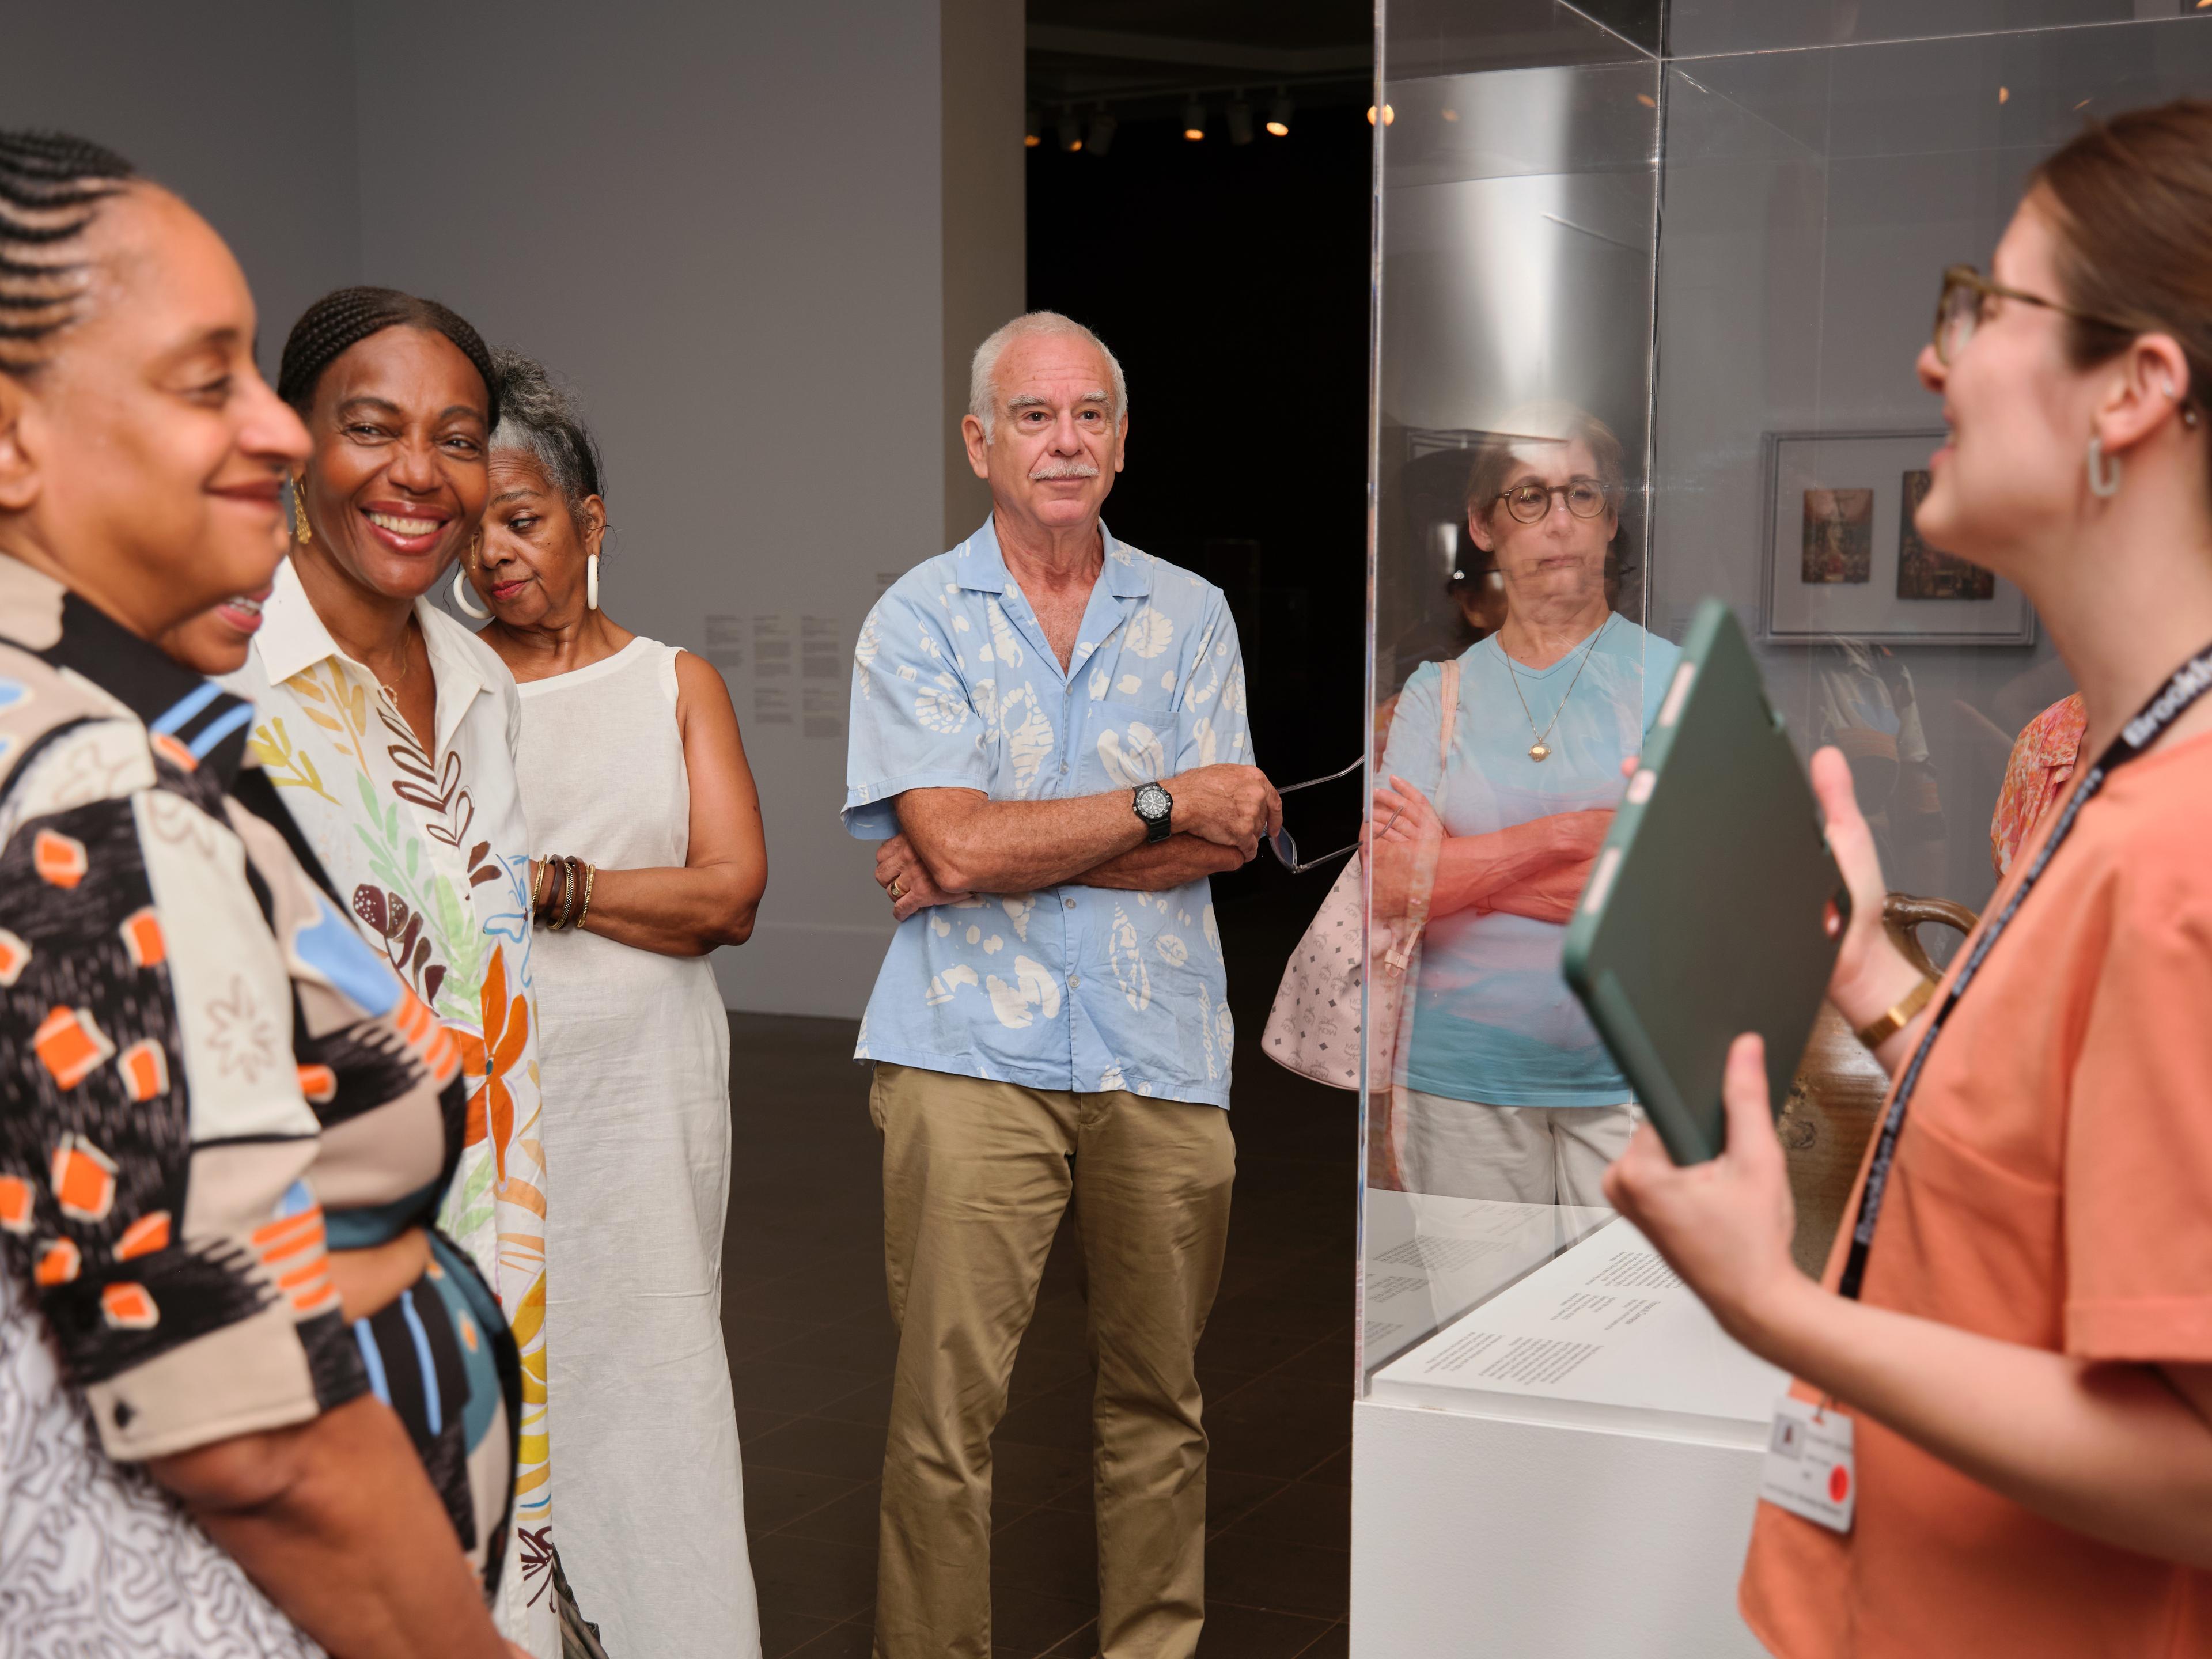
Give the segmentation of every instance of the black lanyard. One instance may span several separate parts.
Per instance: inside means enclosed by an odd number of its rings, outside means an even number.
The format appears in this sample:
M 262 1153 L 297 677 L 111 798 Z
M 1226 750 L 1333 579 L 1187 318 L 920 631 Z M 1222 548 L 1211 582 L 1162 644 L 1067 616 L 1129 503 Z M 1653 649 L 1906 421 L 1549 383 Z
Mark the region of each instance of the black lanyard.
M 1859 1297 L 1875 1225 L 1881 1209 L 1899 1140 L 1912 1097 L 1928 1058 L 1950 1014 L 1954 1011 L 1991 951 L 2071 832 L 2082 809 L 2099 793 L 2112 772 L 2149 749 L 2179 717 L 2212 687 L 2212 644 L 2184 664 L 2126 726 L 2074 789 L 2050 835 L 2001 911 L 1980 930 L 1965 963 L 1936 1008 L 1885 1113 L 1869 1169 L 1838 1290 L 1846 1299 Z

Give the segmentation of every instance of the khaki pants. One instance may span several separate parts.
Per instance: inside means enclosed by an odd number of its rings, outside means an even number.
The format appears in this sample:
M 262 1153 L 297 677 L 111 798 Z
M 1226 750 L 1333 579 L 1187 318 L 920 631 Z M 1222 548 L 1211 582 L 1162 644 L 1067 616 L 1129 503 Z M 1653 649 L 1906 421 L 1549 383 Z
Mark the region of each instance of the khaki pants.
M 1406 1190 L 1429 1194 L 1524 1203 L 1600 1206 L 1605 1204 L 1601 1185 L 1604 1170 L 1625 1151 L 1641 1115 L 1634 1105 L 1562 1108 L 1502 1107 L 1468 1102 L 1407 1089 L 1395 1096 L 1395 1146 Z
M 1089 1343 L 1096 1373 L 1093 1467 L 1100 1581 L 1099 1650 L 1109 1659 L 1188 1659 L 1202 1624 L 1206 1442 L 1193 1359 L 1222 1271 L 1235 1158 L 1224 1110 L 1115 1092 L 1050 1091 L 888 1064 L 877 1065 L 870 1109 L 884 1139 L 887 1290 L 900 1340 L 884 1467 L 875 1651 L 879 1659 L 990 1659 L 991 1434 L 1005 1411 L 1010 1375 L 1060 1215 L 1073 1195 L 1085 1272 Z

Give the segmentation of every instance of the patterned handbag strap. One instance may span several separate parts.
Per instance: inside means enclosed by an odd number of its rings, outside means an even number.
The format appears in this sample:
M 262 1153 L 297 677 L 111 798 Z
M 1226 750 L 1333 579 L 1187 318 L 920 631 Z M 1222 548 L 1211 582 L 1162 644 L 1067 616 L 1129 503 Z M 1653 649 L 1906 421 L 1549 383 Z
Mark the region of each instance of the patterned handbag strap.
M 1459 659 L 1450 659 L 1441 665 L 1439 740 L 1439 773 L 1431 804 L 1441 817 L 1448 780 L 1449 757 L 1455 735 L 1461 664 Z M 1413 921 L 1405 937 L 1394 939 L 1384 953 L 1383 961 L 1395 971 L 1403 974 L 1410 964 L 1412 954 L 1425 928 L 1425 914 Z
M 1434 802 L 1440 814 L 1448 783 L 1449 757 L 1455 734 L 1461 663 L 1460 659 L 1454 658 L 1442 664 L 1440 694 L 1441 706 L 1438 777 Z

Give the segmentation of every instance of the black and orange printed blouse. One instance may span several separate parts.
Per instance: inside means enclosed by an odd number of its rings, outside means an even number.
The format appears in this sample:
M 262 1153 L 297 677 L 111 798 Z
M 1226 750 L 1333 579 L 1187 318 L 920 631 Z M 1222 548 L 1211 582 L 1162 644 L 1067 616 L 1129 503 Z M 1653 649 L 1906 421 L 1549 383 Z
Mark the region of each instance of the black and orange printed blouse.
M 0 1552 L 0 1602 L 43 1605 L 93 1649 L 121 1637 L 174 1651 L 278 1651 L 301 1639 L 182 1516 L 148 1504 L 143 1479 L 120 1466 L 305 1420 L 372 1389 L 373 1380 L 331 1279 L 320 1188 L 343 1189 L 355 1246 L 429 1220 L 449 1172 L 463 1106 L 458 1053 L 447 1033 L 360 938 L 294 855 L 281 806 L 264 817 L 240 803 L 267 787 L 240 769 L 252 709 L 20 562 L 0 556 L 0 1425 L 44 1425 L 0 1449 L 0 1511 L 52 1547 Z M 226 1635 L 209 1636 L 209 1604 L 228 1609 Z

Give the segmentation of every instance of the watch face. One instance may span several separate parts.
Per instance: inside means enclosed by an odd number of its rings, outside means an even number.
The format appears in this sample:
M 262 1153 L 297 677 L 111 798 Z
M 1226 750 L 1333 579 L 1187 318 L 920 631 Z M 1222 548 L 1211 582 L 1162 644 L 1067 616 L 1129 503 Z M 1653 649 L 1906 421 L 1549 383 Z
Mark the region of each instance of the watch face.
M 1171 799 L 1167 792 L 1156 784 L 1143 786 L 1136 795 L 1134 804 L 1137 813 L 1149 820 L 1162 817 L 1171 810 Z

